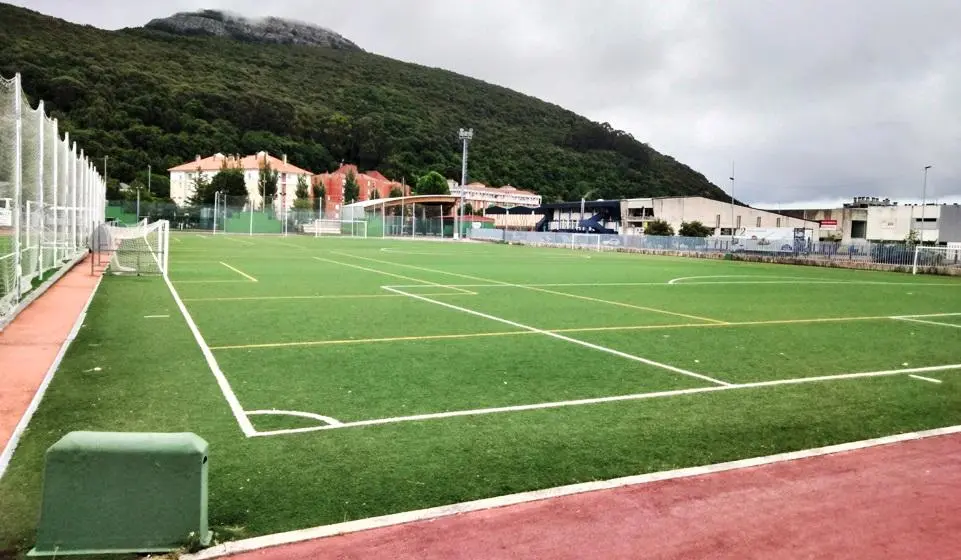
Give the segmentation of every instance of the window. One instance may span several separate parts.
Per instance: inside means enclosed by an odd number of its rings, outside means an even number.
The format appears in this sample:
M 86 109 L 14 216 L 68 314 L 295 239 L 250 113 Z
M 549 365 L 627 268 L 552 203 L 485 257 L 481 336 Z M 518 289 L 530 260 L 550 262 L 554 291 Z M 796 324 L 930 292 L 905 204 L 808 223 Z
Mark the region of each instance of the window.
M 756 222 L 756 227 L 760 228 L 762 223 L 762 219 L 761 216 L 758 216 Z
M 721 220 L 721 214 L 717 214 L 716 217 L 716 221 L 715 228 L 720 228 Z
M 743 218 L 739 215 L 738 214 L 736 221 L 736 229 L 740 229 L 741 227 L 741 218 Z
M 777 218 L 776 221 L 776 227 L 780 228 L 781 226 L 781 218 Z

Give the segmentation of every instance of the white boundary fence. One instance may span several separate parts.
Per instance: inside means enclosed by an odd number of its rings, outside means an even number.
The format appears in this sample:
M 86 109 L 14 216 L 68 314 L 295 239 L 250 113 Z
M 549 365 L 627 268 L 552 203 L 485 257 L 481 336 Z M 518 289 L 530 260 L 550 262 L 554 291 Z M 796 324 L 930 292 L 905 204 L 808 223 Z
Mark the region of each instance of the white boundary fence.
M 765 245 L 737 240 L 732 244 L 730 237 L 635 236 L 608 234 L 592 234 L 557 232 L 536 232 L 495 229 L 473 229 L 468 232 L 472 239 L 488 241 L 573 249 L 689 255 L 714 256 L 720 258 L 729 253 L 739 260 L 760 260 L 798 264 L 859 268 L 894 269 L 919 273 L 952 274 L 961 275 L 961 247 L 923 247 L 902 243 L 883 243 L 865 242 L 846 244 L 831 242 L 806 242 Z
M 60 138 L 57 121 L 46 116 L 43 102 L 33 109 L 22 90 L 21 78 L 18 73 L 12 80 L 0 79 L 0 324 L 13 313 L 35 280 L 77 258 L 84 252 L 90 234 L 96 225 L 103 222 L 105 183 L 88 159 L 67 134 Z

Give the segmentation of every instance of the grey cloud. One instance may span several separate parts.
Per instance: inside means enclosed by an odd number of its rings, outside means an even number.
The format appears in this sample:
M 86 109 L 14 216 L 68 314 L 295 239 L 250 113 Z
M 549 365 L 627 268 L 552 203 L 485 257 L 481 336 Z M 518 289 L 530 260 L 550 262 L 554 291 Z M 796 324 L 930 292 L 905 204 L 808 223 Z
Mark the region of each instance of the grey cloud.
M 732 160 L 736 162 L 736 196 L 751 202 L 793 202 L 875 195 L 909 200 L 919 195 L 921 167 L 933 163 L 929 186 L 938 197 L 961 197 L 961 115 L 957 110 L 961 92 L 961 3 L 954 0 L 868 0 L 781 2 L 754 0 L 697 1 L 615 0 L 499 0 L 452 2 L 448 0 L 356 0 L 350 3 L 328 0 L 157 0 L 147 3 L 118 0 L 19 0 L 19 4 L 66 19 L 107 28 L 135 26 L 176 11 L 215 7 L 253 17 L 272 15 L 312 22 L 336 30 L 370 51 L 408 61 L 445 68 L 522 91 L 625 130 L 705 174 L 726 189 Z

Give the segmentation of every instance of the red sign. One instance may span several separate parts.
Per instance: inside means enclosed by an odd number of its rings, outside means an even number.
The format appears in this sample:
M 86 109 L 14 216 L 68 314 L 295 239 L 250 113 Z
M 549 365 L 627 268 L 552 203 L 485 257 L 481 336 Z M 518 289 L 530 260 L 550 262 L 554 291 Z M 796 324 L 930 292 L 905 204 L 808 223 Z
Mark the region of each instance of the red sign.
M 821 220 L 820 225 L 822 229 L 828 229 L 826 230 L 836 229 L 838 224 L 837 220 L 830 219 L 832 220 Z

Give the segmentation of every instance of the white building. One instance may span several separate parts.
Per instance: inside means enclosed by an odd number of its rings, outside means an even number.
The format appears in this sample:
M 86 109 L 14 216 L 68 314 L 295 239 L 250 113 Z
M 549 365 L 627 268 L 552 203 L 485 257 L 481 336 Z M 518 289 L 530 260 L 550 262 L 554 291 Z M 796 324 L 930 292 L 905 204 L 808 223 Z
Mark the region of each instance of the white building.
M 480 210 L 492 206 L 510 207 L 521 206 L 536 207 L 541 205 L 541 196 L 530 191 L 518 189 L 510 185 L 506 185 L 499 188 L 489 187 L 480 183 L 470 183 L 463 188 L 454 181 L 448 181 L 450 194 L 454 196 L 464 196 L 465 202 L 474 208 Z
M 758 228 L 800 228 L 811 229 L 814 240 L 818 239 L 820 225 L 818 222 L 795 218 L 759 209 L 740 206 L 725 202 L 700 197 L 629 198 L 621 201 L 621 220 L 620 233 L 627 235 L 641 235 L 647 222 L 658 220 L 667 221 L 676 233 L 684 222 L 698 221 L 713 230 L 713 235 L 727 236 L 742 230 Z
M 275 157 L 262 150 L 256 154 L 243 157 L 218 153 L 206 158 L 197 156 L 196 160 L 169 169 L 170 177 L 170 196 L 176 204 L 183 206 L 193 196 L 195 181 L 202 174 L 209 182 L 225 165 L 229 168 L 238 168 L 243 171 L 248 194 L 255 208 L 262 208 L 263 200 L 259 192 L 258 183 L 261 168 L 265 162 L 269 164 L 271 169 L 278 173 L 276 196 L 273 203 L 274 209 L 291 208 L 296 197 L 296 190 L 299 178 L 303 177 L 307 185 L 311 185 L 312 173 L 288 163 L 286 155 L 281 158 Z

